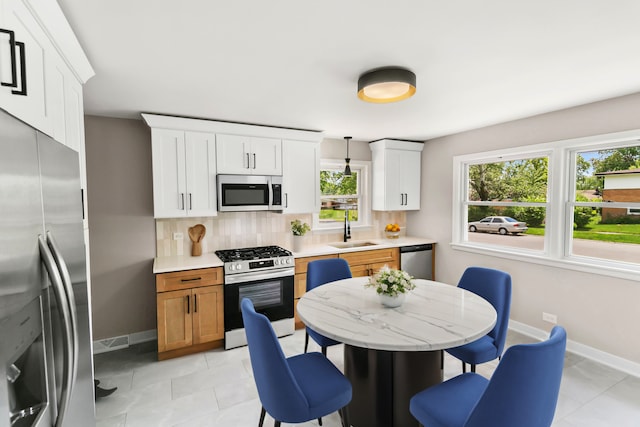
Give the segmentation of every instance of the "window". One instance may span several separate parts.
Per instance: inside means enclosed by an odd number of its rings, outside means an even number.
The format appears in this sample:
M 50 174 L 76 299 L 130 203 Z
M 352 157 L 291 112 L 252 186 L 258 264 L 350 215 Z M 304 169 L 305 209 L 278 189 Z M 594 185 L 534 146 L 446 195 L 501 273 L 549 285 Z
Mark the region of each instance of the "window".
M 548 182 L 548 153 L 542 153 L 529 157 L 524 157 L 495 161 L 495 158 L 484 159 L 476 163 L 465 163 L 464 168 L 466 184 L 463 204 L 466 216 L 467 232 L 463 240 L 484 245 L 505 246 L 527 251 L 543 251 Z M 526 231 L 535 238 L 523 237 Z
M 632 131 L 454 157 L 454 196 L 452 242 L 454 248 L 484 253 L 488 251 L 500 256 L 634 279 L 640 279 L 640 198 L 640 130 Z M 483 220 L 488 217 L 508 217 L 514 219 L 503 223 Z M 514 222 L 518 224 L 526 223 L 526 229 L 508 229 Z
M 322 159 L 320 171 L 321 205 L 320 213 L 314 215 L 314 230 L 323 229 L 342 229 L 347 211 L 352 228 L 370 225 L 370 214 L 371 210 L 368 196 L 369 184 L 369 162 L 351 161 L 351 176 L 344 175 L 344 160 L 330 160 Z

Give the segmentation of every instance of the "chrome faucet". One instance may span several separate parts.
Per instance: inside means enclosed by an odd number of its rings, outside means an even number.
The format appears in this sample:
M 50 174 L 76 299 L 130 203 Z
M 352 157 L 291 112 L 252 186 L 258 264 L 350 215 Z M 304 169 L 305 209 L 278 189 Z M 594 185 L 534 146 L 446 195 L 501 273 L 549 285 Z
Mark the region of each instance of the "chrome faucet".
M 343 237 L 343 241 L 346 242 L 351 238 L 350 229 L 349 213 L 349 209 L 347 207 L 345 210 L 344 231 Z

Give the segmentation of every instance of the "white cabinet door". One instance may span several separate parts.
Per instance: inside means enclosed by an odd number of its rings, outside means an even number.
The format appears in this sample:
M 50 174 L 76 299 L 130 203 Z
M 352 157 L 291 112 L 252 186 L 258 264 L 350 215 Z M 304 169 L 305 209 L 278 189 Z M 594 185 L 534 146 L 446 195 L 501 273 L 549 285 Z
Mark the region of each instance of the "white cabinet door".
M 0 87 L 0 107 L 34 127 L 50 135 L 53 135 L 52 122 L 47 109 L 45 89 L 45 72 L 47 65 L 48 53 L 53 50 L 52 44 L 48 37 L 21 0 L 3 0 L 2 4 L 0 28 L 14 32 L 16 41 L 22 44 L 15 46 L 15 52 L 11 51 L 8 34 L 4 33 L 0 34 L 0 79 L 3 83 L 16 84 L 14 87 L 4 85 Z M 15 66 L 15 76 L 12 72 Z M 24 68 L 20 65 L 24 62 Z
M 268 138 L 261 138 L 251 137 L 251 153 L 250 157 L 251 163 L 251 174 L 260 175 L 282 175 L 282 141 L 278 139 Z
M 283 213 L 310 213 L 319 212 L 320 208 L 319 153 L 319 142 L 283 140 L 282 145 L 282 154 L 283 162 L 282 166 L 283 182 Z
M 421 162 L 420 153 L 415 151 L 393 150 L 389 149 L 386 153 L 387 158 L 386 201 L 387 210 L 416 210 L 420 209 L 420 179 L 421 175 L 420 170 Z
M 385 140 L 371 143 L 373 170 L 372 209 L 385 211 L 414 210 L 420 209 L 421 152 L 423 148 L 422 144 L 409 141 Z
M 253 137 L 238 135 L 234 135 L 218 134 L 216 138 L 216 156 L 217 170 L 219 174 L 262 175 L 282 175 L 282 144 L 281 139 Z
M 217 216 L 215 183 L 216 178 L 215 155 L 215 135 L 210 133 L 194 132 L 152 128 L 152 153 L 154 208 L 154 218 L 172 218 L 194 216 Z
M 198 132 L 185 132 L 185 162 L 186 184 L 186 216 L 213 216 L 217 215 L 216 182 L 216 159 L 215 155 L 216 143 L 216 139 L 215 134 Z
M 186 200 L 185 153 L 185 142 L 184 131 L 177 131 L 162 129 L 152 129 L 152 154 L 153 176 L 154 218 L 181 217 L 186 216 Z
M 402 151 L 401 154 L 400 167 L 401 167 L 399 175 L 401 176 L 401 192 L 404 192 L 404 201 L 403 210 L 420 210 L 421 168 L 421 153 L 414 151 Z
M 251 174 L 251 144 L 250 137 L 245 136 L 218 134 L 216 137 L 216 158 L 217 170 L 219 174 Z

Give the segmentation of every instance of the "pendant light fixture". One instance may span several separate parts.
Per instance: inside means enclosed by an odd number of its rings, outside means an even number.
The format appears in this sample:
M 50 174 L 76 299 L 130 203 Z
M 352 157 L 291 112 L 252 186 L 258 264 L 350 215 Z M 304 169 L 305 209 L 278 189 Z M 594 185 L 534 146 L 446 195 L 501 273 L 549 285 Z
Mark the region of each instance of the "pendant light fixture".
M 344 139 L 346 140 L 347 146 L 347 152 L 345 160 L 346 164 L 345 169 L 343 174 L 346 176 L 351 176 L 350 162 L 349 153 L 349 142 L 352 137 L 348 136 L 345 136 Z
M 358 80 L 358 97 L 364 101 L 374 103 L 388 103 L 400 101 L 408 98 L 414 95 L 416 91 L 416 75 L 412 72 L 406 69 L 397 67 L 384 67 L 369 71 L 361 75 Z

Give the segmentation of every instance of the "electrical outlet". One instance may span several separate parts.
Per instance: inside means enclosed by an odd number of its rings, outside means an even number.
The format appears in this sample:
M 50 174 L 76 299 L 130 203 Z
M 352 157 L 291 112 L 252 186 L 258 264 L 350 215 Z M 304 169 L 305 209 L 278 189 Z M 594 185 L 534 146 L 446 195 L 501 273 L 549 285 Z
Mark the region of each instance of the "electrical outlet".
M 173 233 L 173 240 L 182 240 L 183 238 L 183 233 L 182 233 L 177 232 Z
M 544 312 L 542 314 L 542 320 L 553 324 L 557 324 L 557 315 Z

